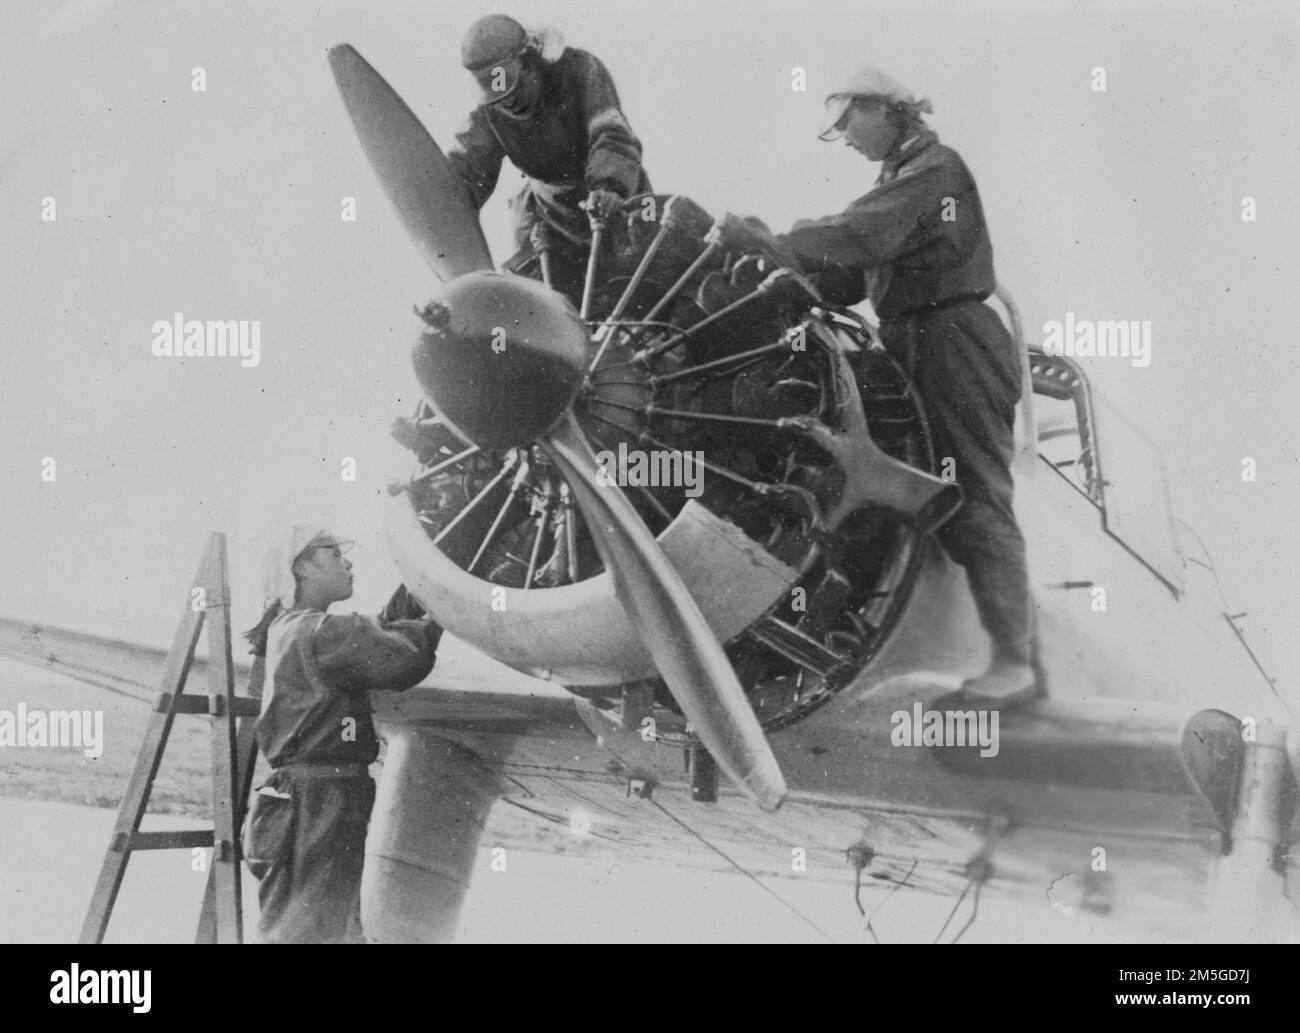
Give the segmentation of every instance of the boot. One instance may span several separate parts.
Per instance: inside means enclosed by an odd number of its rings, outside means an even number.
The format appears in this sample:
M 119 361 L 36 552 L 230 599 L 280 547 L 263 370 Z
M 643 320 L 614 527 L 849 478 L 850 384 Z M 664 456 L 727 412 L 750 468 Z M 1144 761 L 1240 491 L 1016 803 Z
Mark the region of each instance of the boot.
M 1034 639 L 1034 617 L 1022 551 L 1007 550 L 1009 555 L 998 560 L 981 559 L 966 569 L 981 621 L 993 644 L 992 658 L 985 672 L 964 682 L 961 689 L 961 698 L 968 703 L 992 709 L 1008 708 L 1024 704 L 1041 693 L 1033 663 Z
M 963 702 L 990 709 L 1002 709 L 1022 705 L 1038 696 L 1038 688 L 1033 669 L 1029 663 L 1016 660 L 995 658 L 983 674 L 966 680 L 962 685 L 960 694 Z

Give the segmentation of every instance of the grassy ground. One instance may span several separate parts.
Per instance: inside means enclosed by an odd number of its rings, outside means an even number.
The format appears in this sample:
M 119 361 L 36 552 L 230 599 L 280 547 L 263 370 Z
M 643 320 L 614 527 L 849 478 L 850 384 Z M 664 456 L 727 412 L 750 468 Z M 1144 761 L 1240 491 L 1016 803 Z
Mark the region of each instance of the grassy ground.
M 112 808 L 120 805 L 151 711 L 146 703 L 4 662 L 0 674 L 0 710 L 16 711 L 20 702 L 31 709 L 64 710 L 99 710 L 103 712 L 104 753 L 96 759 L 87 758 L 81 748 L 0 747 L 0 795 L 35 800 L 57 801 Z M 207 717 L 182 715 L 175 720 L 151 798 L 150 810 L 157 814 L 210 815 L 211 752 Z
M 81 748 L 0 747 L 0 797 L 75 804 L 116 809 L 121 804 L 151 712 L 149 704 L 0 658 L 0 710 L 17 711 L 20 702 L 30 710 L 99 710 L 103 712 L 104 750 L 98 758 L 88 759 Z M 149 814 L 180 815 L 211 820 L 211 751 L 208 717 L 184 714 L 175 719 L 148 805 Z M 495 809 L 489 827 L 512 842 L 533 842 L 555 853 L 593 853 L 522 816 L 513 807 Z M 266 761 L 259 754 L 254 785 L 268 772 Z

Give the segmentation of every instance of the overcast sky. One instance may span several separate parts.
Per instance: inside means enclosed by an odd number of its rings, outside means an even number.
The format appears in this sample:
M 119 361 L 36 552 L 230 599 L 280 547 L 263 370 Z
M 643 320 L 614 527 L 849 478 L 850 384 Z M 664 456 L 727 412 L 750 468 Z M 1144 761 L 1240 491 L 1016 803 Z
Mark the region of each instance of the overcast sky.
M 256 619 L 258 554 L 271 528 L 317 514 L 360 536 L 358 606 L 378 605 L 398 580 L 379 535 L 386 480 L 409 473 L 409 455 L 387 439 L 388 424 L 417 400 L 408 360 L 412 303 L 423 300 L 432 280 L 389 210 L 350 128 L 324 58 L 327 46 L 351 41 L 394 85 L 445 147 L 475 99 L 475 85 L 459 65 L 459 38 L 478 10 L 454 3 L 9 3 L 0 78 L 0 378 L 1 612 L 65 619 L 165 644 L 208 530 L 230 534 L 237 624 Z M 1291 5 L 1082 4 L 624 3 L 603 2 L 518 3 L 507 9 L 527 24 L 550 23 L 611 68 L 656 190 L 689 194 L 712 212 L 754 213 L 783 230 L 796 218 L 834 213 L 871 187 L 877 168 L 845 148 L 815 139 L 823 96 L 853 63 L 876 61 L 934 104 L 933 128 L 968 161 L 982 193 L 1000 280 L 1016 294 L 1033 341 L 1049 319 L 1150 320 L 1153 361 L 1144 369 L 1117 358 L 1086 363 L 1098 388 L 1143 426 L 1164 451 L 1178 512 L 1199 529 L 1219 563 L 1231 601 L 1294 689 L 1300 670 L 1291 642 L 1300 619 L 1294 517 L 1300 510 L 1296 404 L 1297 144 L 1297 18 Z M 153 357 L 151 325 L 180 311 L 188 318 L 261 320 L 261 363 Z M 521 181 L 508 169 L 483 219 L 498 262 L 509 255 L 504 202 Z M 358 221 L 340 220 L 341 198 L 357 199 Z M 340 480 L 342 457 L 357 460 L 357 482 Z M 55 198 L 57 222 L 40 221 L 43 198 Z M 40 480 L 45 456 L 58 461 L 55 483 Z M 1240 479 L 1245 456 L 1257 460 L 1258 481 Z M 206 92 L 191 90 L 193 68 L 205 69 Z M 1243 198 L 1255 198 L 1257 220 L 1242 221 Z M 792 90 L 795 68 L 806 71 L 807 91 Z

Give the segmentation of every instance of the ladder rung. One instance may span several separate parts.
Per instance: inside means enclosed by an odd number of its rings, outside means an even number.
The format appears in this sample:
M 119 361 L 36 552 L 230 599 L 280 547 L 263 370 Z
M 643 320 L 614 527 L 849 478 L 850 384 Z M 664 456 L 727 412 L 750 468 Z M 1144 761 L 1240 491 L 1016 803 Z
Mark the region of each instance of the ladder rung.
M 210 714 L 210 700 L 221 697 L 183 693 L 175 698 L 173 713 L 181 714 Z M 260 715 L 261 701 L 255 697 L 233 696 L 229 699 L 235 717 L 256 717 Z M 159 696 L 154 709 L 162 713 L 172 706 L 172 694 L 162 692 Z
M 89 945 L 103 940 L 132 853 L 138 850 L 203 849 L 212 853 L 195 942 L 242 942 L 242 928 L 239 826 L 248 801 L 257 755 L 254 721 L 244 720 L 260 715 L 265 662 L 256 658 L 249 672 L 247 692 L 260 694 L 237 696 L 230 641 L 229 586 L 225 535 L 212 533 L 192 585 L 205 589 L 210 604 L 198 611 L 187 602 L 163 669 L 160 685 L 118 814 L 117 822 L 82 927 L 80 942 Z M 176 714 L 207 715 L 218 719 L 209 722 L 212 750 L 212 828 L 165 831 L 139 831 Z M 208 692 L 184 692 L 193 662 L 196 645 L 206 625 L 208 648 Z
M 212 847 L 214 843 L 214 830 L 187 830 L 146 832 L 136 831 L 131 838 L 131 851 L 203 847 Z

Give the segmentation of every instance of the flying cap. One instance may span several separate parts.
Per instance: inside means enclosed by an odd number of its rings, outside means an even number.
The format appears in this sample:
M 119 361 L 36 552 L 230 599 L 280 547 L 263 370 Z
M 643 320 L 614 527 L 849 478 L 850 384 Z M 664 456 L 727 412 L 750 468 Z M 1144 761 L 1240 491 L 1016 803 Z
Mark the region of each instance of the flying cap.
M 262 585 L 266 606 L 278 600 L 284 608 L 291 608 L 294 603 L 296 584 L 292 568 L 294 561 L 310 547 L 347 546 L 355 540 L 330 535 L 325 527 L 313 524 L 298 524 L 282 534 L 277 542 L 264 556 L 262 574 Z
M 906 86 L 876 66 L 868 65 L 859 68 L 841 82 L 839 86 L 827 96 L 825 114 L 818 132 L 819 138 L 825 141 L 837 140 L 843 133 L 834 127 L 854 100 L 872 97 L 881 97 L 890 102 L 916 103 L 916 97 Z
M 522 67 L 520 55 L 528 44 L 528 35 L 520 23 L 506 15 L 489 15 L 476 20 L 467 31 L 462 43 L 462 63 L 477 79 L 488 103 L 496 103 L 508 96 L 517 88 Z

